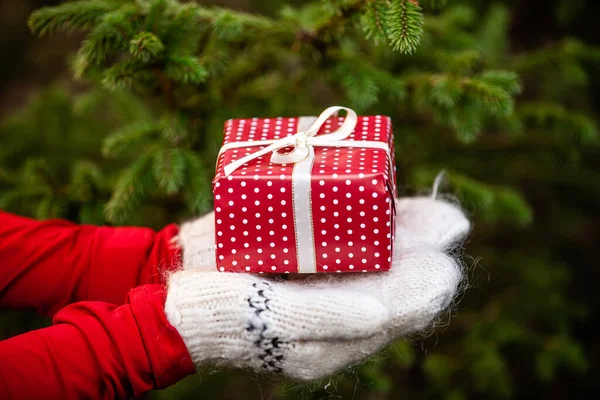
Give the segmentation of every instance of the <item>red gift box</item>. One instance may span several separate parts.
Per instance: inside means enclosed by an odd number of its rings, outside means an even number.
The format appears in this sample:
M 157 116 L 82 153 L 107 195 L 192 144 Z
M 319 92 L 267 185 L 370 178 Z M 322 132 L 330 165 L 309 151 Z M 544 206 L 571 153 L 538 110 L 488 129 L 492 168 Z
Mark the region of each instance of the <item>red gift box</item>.
M 391 119 L 386 116 L 357 116 L 352 110 L 341 107 L 331 107 L 317 117 L 231 119 L 226 122 L 224 142 L 218 159 L 213 188 L 215 212 L 217 270 L 226 272 L 281 273 L 366 272 L 390 270 L 392 257 L 395 211 L 394 200 L 396 194 Z M 335 116 L 338 110 L 347 110 L 346 118 Z

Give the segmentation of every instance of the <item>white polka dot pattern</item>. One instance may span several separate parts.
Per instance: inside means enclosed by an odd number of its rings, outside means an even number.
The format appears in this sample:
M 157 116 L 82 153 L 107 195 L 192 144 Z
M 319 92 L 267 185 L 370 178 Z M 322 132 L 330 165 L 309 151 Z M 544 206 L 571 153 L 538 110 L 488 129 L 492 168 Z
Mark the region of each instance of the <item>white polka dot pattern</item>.
M 396 189 L 394 172 L 390 177 L 390 165 L 385 150 L 358 147 L 316 147 L 311 179 L 311 203 L 317 272 L 355 272 L 384 271 L 390 269 L 394 229 L 393 201 Z M 215 201 L 216 247 L 217 267 L 219 271 L 239 272 L 294 273 L 298 271 L 292 195 L 292 164 L 270 164 L 269 153 L 244 165 L 227 178 L 223 173 L 223 166 L 263 147 L 256 146 L 227 150 L 219 156 L 213 187 Z M 233 119 L 226 122 L 224 143 L 277 139 L 297 133 L 298 118 Z M 393 151 L 393 138 L 390 118 L 385 116 L 360 116 L 355 130 L 347 140 L 366 140 L 387 143 Z M 319 133 L 330 133 L 343 123 L 343 117 L 332 117 L 324 124 Z

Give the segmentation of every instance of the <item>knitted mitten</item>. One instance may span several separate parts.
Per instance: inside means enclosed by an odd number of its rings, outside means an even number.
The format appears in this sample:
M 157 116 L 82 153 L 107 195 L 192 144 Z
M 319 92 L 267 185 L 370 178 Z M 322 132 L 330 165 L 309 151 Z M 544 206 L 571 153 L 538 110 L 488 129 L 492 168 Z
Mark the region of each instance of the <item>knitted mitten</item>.
M 179 240 L 183 250 L 184 270 L 170 276 L 165 311 L 170 322 L 179 331 L 196 365 L 248 367 L 258 371 L 279 373 L 296 379 L 309 380 L 328 375 L 353 363 L 358 362 L 397 338 L 426 328 L 453 300 L 462 280 L 462 271 L 458 264 L 444 252 L 469 232 L 469 222 L 458 208 L 448 203 L 430 198 L 399 199 L 397 206 L 397 237 L 391 271 L 378 273 L 334 274 L 314 275 L 302 280 L 276 281 L 257 275 L 209 272 L 203 270 L 215 271 L 212 216 L 182 226 Z

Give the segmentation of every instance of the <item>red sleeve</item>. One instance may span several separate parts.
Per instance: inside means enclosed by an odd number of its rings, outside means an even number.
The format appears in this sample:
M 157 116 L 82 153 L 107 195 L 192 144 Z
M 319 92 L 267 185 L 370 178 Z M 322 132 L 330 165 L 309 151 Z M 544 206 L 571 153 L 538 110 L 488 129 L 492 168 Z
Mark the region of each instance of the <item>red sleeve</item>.
M 110 399 L 137 396 L 150 390 L 164 388 L 194 372 L 194 368 L 184 343 L 174 327 L 169 324 L 163 311 L 165 295 L 162 285 L 145 285 L 130 291 L 127 304 L 120 306 L 99 302 L 84 302 L 71 305 L 57 314 L 52 327 L 34 331 L 0 342 L 0 391 L 2 399 L 30 399 L 42 397 L 46 399 Z
M 88 225 L 78 225 L 62 220 L 39 221 L 17 216 L 0 211 L 0 309 L 34 309 L 45 315 L 52 315 L 67 304 L 84 300 L 97 300 L 122 305 L 129 290 L 142 284 L 162 282 L 161 271 L 173 269 L 179 264 L 179 252 L 171 241 L 178 231 L 177 225 L 169 225 L 157 233 L 148 228 L 128 227 L 100 227 Z

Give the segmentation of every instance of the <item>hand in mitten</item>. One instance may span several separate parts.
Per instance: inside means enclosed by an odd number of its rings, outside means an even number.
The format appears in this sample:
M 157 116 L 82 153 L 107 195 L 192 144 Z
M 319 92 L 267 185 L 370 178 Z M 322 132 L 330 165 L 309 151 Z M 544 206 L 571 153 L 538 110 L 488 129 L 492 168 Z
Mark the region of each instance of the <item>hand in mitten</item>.
M 196 366 L 229 366 L 253 369 L 260 372 L 272 372 L 303 380 L 319 378 L 362 360 L 399 337 L 423 330 L 444 310 L 450 305 L 461 285 L 463 277 L 461 267 L 447 252 L 469 232 L 469 222 L 458 208 L 445 202 L 425 197 L 398 199 L 396 235 L 392 269 L 388 272 L 314 275 L 307 278 L 282 281 L 259 275 L 216 272 L 214 253 L 214 237 L 213 216 L 209 215 L 182 226 L 179 238 L 183 253 L 184 270 L 173 274 L 169 279 L 165 311 L 169 321 L 181 335 Z

